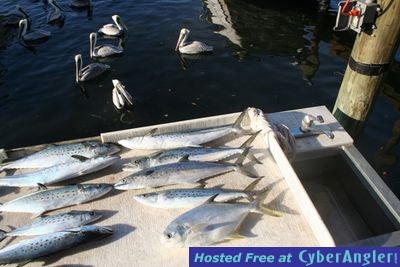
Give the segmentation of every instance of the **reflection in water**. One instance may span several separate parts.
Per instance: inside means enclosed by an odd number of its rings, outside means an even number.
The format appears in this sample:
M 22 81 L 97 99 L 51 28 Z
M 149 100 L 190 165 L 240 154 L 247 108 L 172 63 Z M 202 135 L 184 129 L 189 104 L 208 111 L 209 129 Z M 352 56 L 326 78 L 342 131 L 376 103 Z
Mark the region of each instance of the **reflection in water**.
M 248 55 L 248 51 L 252 52 L 258 52 L 276 55 L 292 55 L 295 61 L 293 65 L 298 66 L 302 73 L 302 78 L 310 85 L 312 85 L 312 79 L 318 69 L 320 64 L 318 47 L 320 42 L 318 34 L 325 23 L 327 6 L 329 6 L 329 1 L 320 1 L 319 9 L 320 11 L 316 21 L 305 18 L 303 14 L 291 9 L 285 10 L 283 15 L 281 9 L 277 8 L 276 4 L 268 4 L 264 2 L 254 1 L 254 5 L 250 5 L 244 1 L 208 0 L 204 0 L 206 6 L 212 15 L 210 19 L 212 23 L 223 27 L 223 29 L 215 32 L 228 38 L 230 42 L 246 50 L 247 52 L 243 51 L 233 54 L 240 59 Z M 307 26 L 310 24 L 316 26 Z
M 196 54 L 185 54 L 177 53 L 181 66 L 183 70 L 187 70 L 188 66 L 188 62 L 192 60 L 198 60 L 203 59 L 208 56 L 207 55 L 206 53 Z
M 223 27 L 223 29 L 215 31 L 217 33 L 227 38 L 234 44 L 242 47 L 241 41 L 241 37 L 237 35 L 236 30 L 234 29 L 230 13 L 227 5 L 224 0 L 204 0 L 207 7 L 211 13 L 211 22 L 215 25 L 219 25 Z

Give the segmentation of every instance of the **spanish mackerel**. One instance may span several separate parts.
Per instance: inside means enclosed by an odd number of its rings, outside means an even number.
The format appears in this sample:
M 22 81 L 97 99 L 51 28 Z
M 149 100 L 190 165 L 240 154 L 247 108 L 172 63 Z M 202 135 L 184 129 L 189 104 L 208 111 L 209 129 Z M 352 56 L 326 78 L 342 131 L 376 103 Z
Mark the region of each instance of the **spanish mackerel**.
M 82 203 L 99 198 L 112 190 L 113 186 L 109 184 L 79 184 L 75 185 L 69 185 L 61 187 L 49 189 L 41 190 L 28 195 L 26 195 L 0 205 L 0 212 L 21 212 L 32 213 L 36 215 L 39 215 L 47 211 Z
M 70 161 L 66 163 L 60 164 L 32 172 L 9 176 L 0 177 L 0 186 L 17 187 L 33 187 L 39 184 L 47 185 L 83 175 L 95 172 L 105 168 L 117 162 L 120 158 L 119 156 L 101 156 L 89 159 L 73 155 L 72 158 L 78 158 L 81 160 L 74 161 Z
M 134 199 L 143 204 L 158 208 L 185 208 L 197 206 L 206 202 L 212 198 L 214 202 L 227 202 L 242 198 L 251 199 L 252 197 L 252 191 L 261 178 L 259 178 L 250 184 L 243 190 L 237 190 L 217 188 L 200 188 L 178 189 L 173 189 L 150 193 L 134 196 Z
M 36 219 L 31 223 L 18 228 L 11 231 L 7 232 L 0 230 L 0 241 L 8 236 L 25 236 L 40 235 L 52 233 L 62 231 L 66 229 L 78 227 L 95 221 L 101 218 L 103 215 L 94 211 L 71 211 L 69 212 L 56 214 L 54 215 L 43 215 Z
M 125 164 L 123 170 L 126 171 L 137 171 L 156 166 L 172 163 L 178 162 L 186 157 L 188 160 L 195 161 L 209 161 L 209 162 L 222 160 L 238 154 L 242 154 L 247 147 L 252 143 L 257 136 L 258 132 L 251 136 L 248 140 L 239 147 L 235 148 L 227 147 L 218 147 L 214 148 L 208 147 L 186 147 L 162 151 L 149 156 L 142 157 L 131 161 L 130 163 Z M 248 155 L 250 159 L 260 163 L 253 155 L 249 154 Z
M 26 157 L 20 159 L 6 164 L 0 167 L 0 171 L 7 169 L 34 168 L 44 168 L 67 162 L 76 161 L 76 159 L 70 156 L 75 155 L 82 156 L 88 158 L 90 158 L 117 153 L 120 149 L 116 146 L 111 144 L 104 144 L 97 142 L 83 142 L 81 143 L 69 144 L 55 145 L 51 145 L 44 149 Z
M 225 203 L 209 202 L 188 211 L 179 216 L 167 226 L 161 237 L 161 242 L 168 247 L 178 247 L 199 246 L 208 245 L 228 239 L 245 238 L 238 233 L 241 224 L 250 212 L 264 213 L 274 216 L 280 216 L 280 214 L 263 206 L 263 202 L 267 196 L 267 192 L 263 192 L 257 199 L 250 203 Z
M 247 176 L 254 178 L 260 178 L 257 176 L 247 171 L 241 163 L 248 152 L 249 148 L 247 148 L 239 160 L 237 164 L 208 162 L 190 161 L 185 161 L 157 166 L 140 171 L 126 177 L 121 180 L 114 185 L 114 188 L 121 190 L 137 189 L 158 187 L 167 185 L 184 184 L 194 184 L 203 179 L 233 171 L 237 171 Z
M 13 245 L 8 246 L 0 250 L 0 264 L 24 263 L 24 264 L 38 258 L 71 248 L 83 243 L 101 238 L 103 238 L 112 234 L 111 228 L 89 225 L 58 232 L 39 236 L 31 239 L 25 240 Z
M 156 135 L 157 127 L 144 136 L 135 137 L 124 139 L 118 141 L 119 144 L 130 149 L 141 149 L 145 150 L 160 149 L 172 149 L 182 147 L 195 147 L 200 145 L 217 139 L 232 133 L 241 134 L 245 134 L 249 132 L 241 127 L 242 120 L 247 113 L 247 110 L 241 113 L 233 125 L 224 126 L 200 130 L 172 133 L 168 133 Z

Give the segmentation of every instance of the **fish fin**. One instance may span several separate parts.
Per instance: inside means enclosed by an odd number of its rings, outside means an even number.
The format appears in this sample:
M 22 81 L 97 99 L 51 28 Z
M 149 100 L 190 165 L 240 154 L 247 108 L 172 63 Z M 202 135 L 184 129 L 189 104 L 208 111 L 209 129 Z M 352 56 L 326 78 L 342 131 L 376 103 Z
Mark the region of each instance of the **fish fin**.
M 219 189 L 223 188 L 224 184 L 220 184 L 212 187 L 214 188 L 212 189 Z
M 48 189 L 45 185 L 41 183 L 37 183 L 38 187 L 38 191 L 43 190 L 47 190 Z
M 206 184 L 202 183 L 197 183 L 195 187 L 193 188 L 205 188 Z
M 84 187 L 80 184 L 75 185 L 77 186 L 79 192 L 84 192 Z
M 155 128 L 153 129 L 146 134 L 145 136 L 153 136 L 158 130 L 158 128 Z
M 228 237 L 226 238 L 229 239 L 234 240 L 239 239 L 243 239 L 246 237 L 237 232 L 236 232 L 232 234 Z
M 259 177 L 261 178 L 258 178 L 247 186 L 243 191 L 245 192 L 249 192 L 253 191 L 256 186 L 261 180 L 264 177 Z
M 205 203 L 207 203 L 214 202 L 214 201 L 219 194 L 220 193 L 218 193 L 214 195 L 209 198 Z
M 189 161 L 189 159 L 190 155 L 185 155 L 178 161 L 181 162 L 185 162 Z
M 251 137 L 246 140 L 240 147 L 240 148 L 244 148 L 249 147 L 256 138 L 261 131 L 261 130 L 251 135 Z
M 42 215 L 43 211 L 42 212 L 31 214 L 33 215 L 29 218 L 33 219 L 36 219 Z
M 89 158 L 79 155 L 72 155 L 71 157 L 80 161 L 83 162 L 89 159 Z
M 30 260 L 28 260 L 23 262 L 17 263 L 19 264 L 15 267 L 21 267 L 29 263 L 30 262 L 32 261 Z
M 7 236 L 6 237 L 7 232 L 3 230 L 0 229 L 0 242 L 6 238 Z
M 149 169 L 151 170 L 147 170 L 145 173 L 146 176 L 150 175 L 155 172 L 153 171 L 155 170 Z
M 208 225 L 207 223 L 201 223 L 194 225 L 192 227 L 191 226 L 189 230 L 194 233 L 198 232 L 202 232 Z
M 263 203 L 270 191 L 271 190 L 266 190 L 262 192 L 257 196 L 257 198 L 251 203 L 255 206 L 254 207 L 253 211 L 265 214 L 276 217 L 281 217 L 282 215 L 282 214 L 274 210 L 268 208 L 263 205 Z

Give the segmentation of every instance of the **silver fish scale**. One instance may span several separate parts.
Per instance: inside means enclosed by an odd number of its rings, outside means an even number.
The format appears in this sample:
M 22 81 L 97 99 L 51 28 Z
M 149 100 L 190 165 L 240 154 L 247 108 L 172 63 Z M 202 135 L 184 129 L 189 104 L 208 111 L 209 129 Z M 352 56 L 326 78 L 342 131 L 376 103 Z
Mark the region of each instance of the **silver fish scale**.
M 184 189 L 182 190 L 171 190 L 166 192 L 165 197 L 169 199 L 183 198 L 202 197 L 207 196 L 211 196 L 219 193 L 218 192 L 217 190 L 207 190 L 203 189 L 199 190 L 191 189 Z

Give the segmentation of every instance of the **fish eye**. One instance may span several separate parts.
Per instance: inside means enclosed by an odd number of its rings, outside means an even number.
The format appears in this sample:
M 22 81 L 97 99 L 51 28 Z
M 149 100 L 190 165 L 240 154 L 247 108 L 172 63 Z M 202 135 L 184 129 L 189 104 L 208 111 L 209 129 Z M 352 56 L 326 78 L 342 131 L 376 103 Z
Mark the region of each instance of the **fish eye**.
M 172 238 L 172 234 L 171 233 L 167 233 L 166 236 L 168 239 Z
M 95 214 L 94 210 L 93 212 L 92 210 L 89 214 L 92 216 L 96 215 Z
M 143 194 L 142 196 L 145 198 L 146 198 L 150 195 L 148 194 Z

